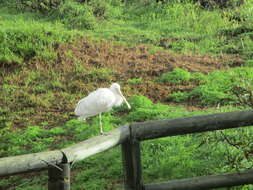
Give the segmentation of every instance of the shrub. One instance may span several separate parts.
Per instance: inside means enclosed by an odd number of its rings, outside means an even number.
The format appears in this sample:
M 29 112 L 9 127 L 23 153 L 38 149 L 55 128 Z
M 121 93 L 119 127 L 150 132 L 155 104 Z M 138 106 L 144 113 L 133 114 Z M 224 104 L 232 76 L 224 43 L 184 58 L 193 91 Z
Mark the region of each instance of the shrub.
M 188 99 L 189 95 L 187 92 L 179 92 L 181 91 L 173 93 L 170 95 L 169 95 L 168 99 L 172 99 L 170 100 L 180 103 L 178 102 L 182 102 Z
M 46 59 L 50 59 L 54 58 L 55 54 L 54 50 L 61 42 L 65 42 L 72 39 L 72 37 L 78 32 L 72 31 L 66 31 L 60 24 L 52 25 L 48 23 L 42 23 L 31 21 L 25 21 L 22 17 L 17 19 L 8 21 L 3 20 L 0 30 L 0 64 L 7 63 L 22 63 L 23 61 L 27 61 L 35 57 L 41 57 Z
M 93 12 L 92 8 L 85 3 L 83 4 L 69 0 L 65 3 L 60 5 L 57 9 L 53 15 L 53 17 L 60 19 L 60 20 L 70 28 L 89 29 L 93 29 L 96 27 L 96 23 L 97 21 L 93 14 Z
M 25 11 L 39 12 L 44 14 L 48 13 L 47 14 L 51 11 L 55 10 L 59 6 L 65 2 L 65 0 L 19 0 L 18 2 L 13 0 L 11 0 L 6 3 L 10 6 L 13 6 L 20 10 Z
M 103 0 L 96 0 L 94 1 L 95 0 L 89 2 L 89 3 L 93 8 L 93 12 L 94 16 L 98 17 L 102 17 L 103 18 L 107 17 L 108 13 L 109 6 L 108 2 L 107 2 Z
M 252 67 L 246 67 L 242 68 L 237 68 L 221 71 L 216 71 L 206 76 L 206 81 L 201 85 L 193 90 L 190 94 L 191 97 L 198 97 L 204 105 L 213 105 L 218 103 L 223 104 L 234 104 L 238 103 L 238 97 L 245 95 L 245 93 L 249 93 L 248 90 L 253 88 L 253 83 L 253 71 Z
M 138 108 L 134 111 L 129 113 L 127 117 L 127 120 L 130 122 L 140 122 L 145 121 L 158 119 L 160 118 L 162 114 L 167 113 L 163 110 L 148 108 Z
M 202 7 L 210 9 L 211 7 L 211 9 L 216 8 L 224 8 L 233 7 L 231 8 L 238 6 L 239 6 L 244 3 L 244 0 L 194 0 L 194 1 L 199 3 Z
M 205 82 L 207 77 L 206 76 L 206 75 L 200 72 L 196 72 L 192 73 L 192 80 L 202 83 L 204 83 Z
M 173 118 L 181 116 L 184 111 L 185 110 L 178 107 L 170 106 L 169 106 L 161 104 L 153 104 L 151 100 L 144 96 L 142 96 L 136 95 L 129 99 L 129 103 L 131 104 L 132 108 L 125 118 L 127 122 L 137 122 L 151 120 L 155 120 L 169 118 Z
M 129 99 L 129 102 L 132 107 L 133 110 L 135 110 L 139 108 L 146 108 L 151 107 L 153 103 L 152 102 L 151 100 L 144 96 L 140 95 L 135 95 Z
M 228 93 L 231 91 L 232 87 L 231 78 L 229 79 L 226 74 L 225 75 L 222 71 L 218 71 L 218 72 L 211 73 L 211 74 L 207 76 L 208 78 L 205 84 L 201 85 L 192 91 L 191 96 L 195 97 L 199 97 L 202 103 L 205 104 L 214 104 L 221 103 L 221 102 L 225 104 L 235 100 L 235 97 Z
M 121 17 L 123 12 L 122 9 L 123 2 L 119 0 L 90 0 L 88 3 L 88 5 L 92 7 L 94 16 L 105 19 L 108 19 L 114 17 Z
M 212 83 L 211 86 L 205 85 L 201 86 L 196 89 L 192 91 L 191 96 L 195 97 L 199 97 L 203 105 L 214 105 L 219 103 L 224 104 L 226 104 L 231 103 L 235 101 L 235 96 L 231 96 L 228 92 L 232 89 L 230 87 L 226 87 L 213 85 L 215 83 Z
M 181 83 L 187 81 L 189 81 L 191 78 L 191 74 L 186 70 L 179 68 L 175 68 L 174 70 L 170 72 L 164 73 L 156 80 L 157 82 L 168 83 L 176 84 Z
M 169 113 L 166 111 L 168 111 L 167 106 L 162 106 L 160 107 L 153 104 L 151 100 L 144 96 L 140 95 L 135 95 L 129 99 L 129 102 L 132 107 L 129 114 L 126 116 L 126 120 L 129 122 L 137 121 L 141 121 L 157 119 L 161 118 L 161 115 Z

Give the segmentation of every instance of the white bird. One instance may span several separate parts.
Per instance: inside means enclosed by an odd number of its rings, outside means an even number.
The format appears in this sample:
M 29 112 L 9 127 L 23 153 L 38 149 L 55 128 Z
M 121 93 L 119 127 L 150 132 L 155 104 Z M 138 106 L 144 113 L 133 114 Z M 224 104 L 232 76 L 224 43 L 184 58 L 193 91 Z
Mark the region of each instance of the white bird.
M 110 110 L 114 106 L 118 106 L 122 105 L 123 101 L 124 101 L 129 109 L 131 109 L 131 107 L 124 96 L 123 95 L 120 89 L 120 85 L 116 83 L 114 83 L 109 87 L 111 88 L 100 88 L 95 91 L 91 92 L 87 97 L 85 97 L 79 101 L 74 111 L 76 115 L 77 115 L 79 120 L 84 120 L 89 117 L 94 116 L 99 114 L 99 118 L 100 130 L 101 134 L 103 134 L 102 121 L 101 116 L 102 112 L 105 112 Z

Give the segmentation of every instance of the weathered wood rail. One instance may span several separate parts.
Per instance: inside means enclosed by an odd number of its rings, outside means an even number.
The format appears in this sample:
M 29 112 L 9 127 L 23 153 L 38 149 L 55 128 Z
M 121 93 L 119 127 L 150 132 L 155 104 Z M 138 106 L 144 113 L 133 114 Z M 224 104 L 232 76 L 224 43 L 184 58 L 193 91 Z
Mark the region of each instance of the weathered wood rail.
M 143 184 L 142 180 L 140 142 L 145 140 L 163 137 L 210 131 L 232 128 L 253 126 L 253 110 L 241 111 L 213 114 L 188 117 L 166 120 L 161 120 L 148 122 L 136 123 L 129 125 L 122 126 L 111 131 L 105 136 L 98 136 L 60 150 L 50 151 L 23 155 L 10 157 L 0 158 L 0 177 L 38 170 L 44 169 L 48 169 L 48 190 L 70 190 L 70 165 L 74 162 L 82 160 L 88 157 L 104 151 L 121 144 L 122 148 L 125 177 L 125 189 L 128 190 L 189 190 L 195 190 L 235 186 L 247 184 L 253 184 L 253 169 L 248 171 L 211 176 L 198 177 L 185 179 L 174 180 L 161 183 L 147 184 Z

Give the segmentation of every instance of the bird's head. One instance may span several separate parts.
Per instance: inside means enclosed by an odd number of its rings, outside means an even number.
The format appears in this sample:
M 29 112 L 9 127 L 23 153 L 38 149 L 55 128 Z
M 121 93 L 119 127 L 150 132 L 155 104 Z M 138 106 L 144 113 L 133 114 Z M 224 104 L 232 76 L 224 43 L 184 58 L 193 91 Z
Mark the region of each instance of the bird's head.
M 131 109 L 131 107 L 129 103 L 128 103 L 126 99 L 123 95 L 120 89 L 120 85 L 117 83 L 113 83 L 110 87 L 111 90 L 119 94 L 123 99 L 127 105 L 128 108 Z
M 120 90 L 120 85 L 117 83 L 113 83 L 110 87 L 110 89 L 115 89 L 116 91 Z

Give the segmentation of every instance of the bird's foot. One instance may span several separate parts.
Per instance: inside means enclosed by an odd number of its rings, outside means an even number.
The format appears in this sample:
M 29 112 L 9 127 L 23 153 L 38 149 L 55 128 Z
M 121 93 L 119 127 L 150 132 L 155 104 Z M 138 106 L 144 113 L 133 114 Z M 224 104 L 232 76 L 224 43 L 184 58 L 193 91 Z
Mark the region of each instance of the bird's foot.
M 105 136 L 109 135 L 109 133 L 107 132 L 100 132 L 100 135 Z

